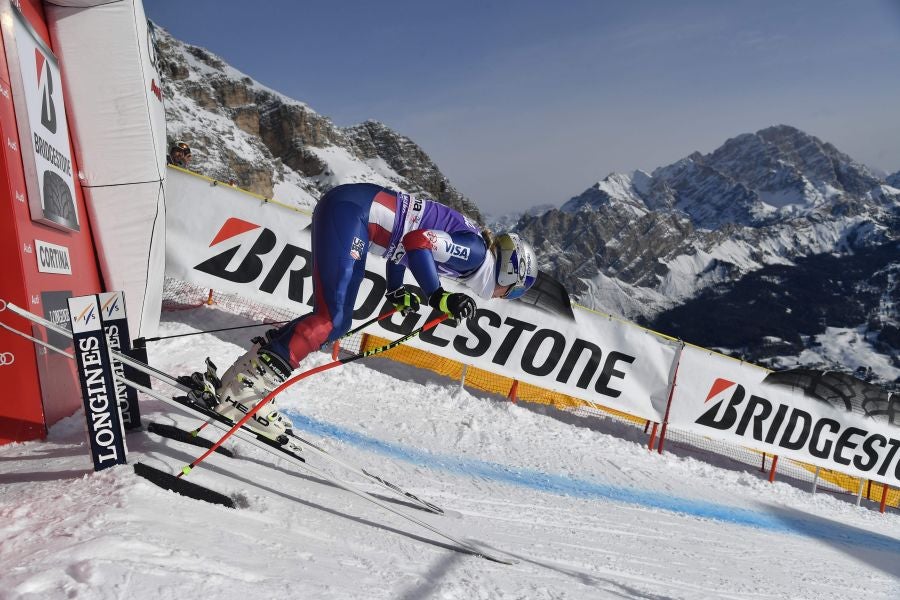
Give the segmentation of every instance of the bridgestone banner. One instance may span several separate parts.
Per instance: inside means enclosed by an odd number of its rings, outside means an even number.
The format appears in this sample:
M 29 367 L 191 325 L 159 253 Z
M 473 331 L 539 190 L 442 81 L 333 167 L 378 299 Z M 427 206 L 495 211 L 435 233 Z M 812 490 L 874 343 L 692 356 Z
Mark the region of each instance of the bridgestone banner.
M 767 370 L 694 347 L 688 346 L 682 354 L 669 422 L 671 426 L 767 452 L 895 486 L 900 484 L 900 427 L 856 412 L 849 412 L 845 406 L 810 397 L 795 388 L 765 382 Z
M 461 324 L 450 320 L 410 342 L 412 346 L 470 365 L 651 420 L 660 421 L 664 411 L 677 345 L 647 330 L 585 310 L 577 310 L 574 322 L 538 310 L 518 302 L 477 299 L 479 307 L 476 317 Z M 208 181 L 169 169 L 166 275 L 217 290 L 235 293 L 263 304 L 291 308 L 301 315 L 310 311 L 312 294 L 309 216 L 258 200 L 228 186 L 212 186 Z M 391 308 L 385 301 L 385 261 L 369 253 L 366 274 L 355 305 L 354 321 L 358 323 Z M 419 314 L 397 315 L 372 328 L 374 334 L 393 339 L 424 324 L 431 317 L 425 308 Z M 462 292 L 466 289 L 445 280 L 445 288 Z

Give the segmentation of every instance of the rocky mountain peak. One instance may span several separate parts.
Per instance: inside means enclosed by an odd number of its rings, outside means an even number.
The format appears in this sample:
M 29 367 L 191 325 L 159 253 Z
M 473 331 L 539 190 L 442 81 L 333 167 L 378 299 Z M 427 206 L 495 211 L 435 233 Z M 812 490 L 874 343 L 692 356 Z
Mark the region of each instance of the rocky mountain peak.
M 770 264 L 787 264 L 802 256 L 866 247 L 900 237 L 894 225 L 900 208 L 900 193 L 835 147 L 793 127 L 782 125 L 736 136 L 709 154 L 695 153 L 650 173 L 612 174 L 542 217 L 525 217 L 518 223 L 521 231 L 541 245 L 542 259 L 550 270 L 559 274 L 583 304 L 632 318 L 650 317 L 659 310 L 680 304 L 709 286 L 734 280 Z
M 789 203 L 807 203 L 836 192 L 860 194 L 872 189 L 879 182 L 868 169 L 837 150 L 834 146 L 791 126 L 779 125 L 728 140 L 723 146 L 704 158 L 707 164 L 758 192 L 762 201 L 772 203 L 778 208 Z
M 886 177 L 886 182 L 888 185 L 897 189 L 900 189 L 900 171 L 892 174 Z
M 368 120 L 363 123 L 345 130 L 350 144 L 365 161 L 384 160 L 395 173 L 417 184 L 419 193 L 445 204 L 458 207 L 482 224 L 483 218 L 477 206 L 458 192 L 423 149 L 409 138 L 399 134 L 381 122 L 374 120 Z
M 408 138 L 393 131 L 383 123 L 368 121 L 354 127 L 342 128 L 304 103 L 288 97 L 261 84 L 203 48 L 183 43 L 161 29 L 157 29 L 157 46 L 164 91 L 169 141 L 182 140 L 190 144 L 193 150 L 191 169 L 218 180 L 229 181 L 263 196 L 306 207 L 312 206 L 325 191 L 336 185 L 358 181 L 377 183 L 410 193 L 435 199 L 460 210 L 478 222 L 483 219 L 476 205 L 457 191 L 423 150 Z
M 646 174 L 641 173 L 641 175 L 633 174 L 612 173 L 578 196 L 572 198 L 559 209 L 564 212 L 577 212 L 583 210 L 595 210 L 602 206 L 616 206 L 627 205 L 629 210 L 635 214 L 646 212 L 647 208 L 641 195 L 638 190 L 641 185 L 636 185 L 635 178 L 641 184 L 646 185 Z

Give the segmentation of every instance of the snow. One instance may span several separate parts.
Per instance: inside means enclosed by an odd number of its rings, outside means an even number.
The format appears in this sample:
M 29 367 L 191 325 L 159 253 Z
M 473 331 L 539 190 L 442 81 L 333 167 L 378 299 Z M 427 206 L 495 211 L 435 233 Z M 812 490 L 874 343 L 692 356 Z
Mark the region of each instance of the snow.
M 294 206 L 302 210 L 312 211 L 317 203 L 317 197 L 304 190 L 302 186 L 302 178 L 293 171 L 289 171 L 285 173 L 286 181 L 282 181 L 274 183 L 273 199 L 277 200 L 282 203 Z
M 875 375 L 882 381 L 894 381 L 900 378 L 900 369 L 893 365 L 890 356 L 879 352 L 873 345 L 867 335 L 867 327 L 863 325 L 855 328 L 847 328 L 827 327 L 824 333 L 816 336 L 811 348 L 806 349 L 795 359 L 782 359 L 778 364 L 783 367 L 788 366 L 782 363 L 790 360 L 803 366 L 816 367 L 827 367 L 837 366 L 852 370 L 862 367 L 870 367 Z
M 386 163 L 362 162 L 343 148 L 336 146 L 328 146 L 323 148 L 313 147 L 308 147 L 307 150 L 315 155 L 328 165 L 328 170 L 317 178 L 320 186 L 326 188 L 345 183 L 366 182 L 397 189 L 397 183 L 387 177 L 391 173 L 400 180 L 400 177 L 388 167 Z
M 444 516 L 426 514 L 397 501 L 392 505 L 446 532 L 517 560 L 510 567 L 452 551 L 436 535 L 249 446 L 228 443 L 238 454 L 237 460 L 214 454 L 188 478 L 236 498 L 239 509 L 227 509 L 171 494 L 134 475 L 129 466 L 91 473 L 81 414 L 58 423 L 45 441 L 0 446 L 0 599 L 113 598 L 172 600 L 188 597 L 219 598 L 415 599 L 778 598 L 842 599 L 863 588 L 868 600 L 900 598 L 900 514 L 878 514 L 868 502 L 858 509 L 852 499 L 812 494 L 782 482 L 769 484 L 758 470 L 731 470 L 679 453 L 648 453 L 640 430 L 605 421 L 583 421 L 557 412 L 460 390 L 457 382 L 375 357 L 326 371 L 287 391 L 279 402 L 302 434 L 448 510 Z M 222 368 L 240 355 L 250 333 L 237 331 L 177 338 L 150 344 L 150 361 L 158 367 L 178 374 L 198 368 L 207 352 Z M 173 472 L 201 453 L 200 449 L 139 432 L 128 435 L 130 459 Z M 160 336 L 248 323 L 212 306 L 163 315 Z M 147 397 L 141 403 L 144 421 L 196 426 L 197 421 Z M 309 457 L 309 462 L 392 502 L 385 491 Z M 329 361 L 326 354 L 308 358 L 304 368 Z
M 740 228 L 732 235 L 722 237 L 716 242 L 704 248 L 700 242 L 691 245 L 691 252 L 668 257 L 664 262 L 666 273 L 656 288 L 626 285 L 599 274 L 586 281 L 587 289 L 581 296 L 595 308 L 632 318 L 639 315 L 649 318 L 662 311 L 686 301 L 710 285 L 735 276 L 721 269 L 711 268 L 714 263 L 734 266 L 739 273 L 749 273 L 766 265 L 793 264 L 789 257 L 802 248 L 804 254 L 809 255 L 832 251 L 852 232 L 873 226 L 865 217 L 855 216 L 814 223 L 805 221 L 787 222 L 770 228 L 768 234 L 760 239 L 749 226 Z

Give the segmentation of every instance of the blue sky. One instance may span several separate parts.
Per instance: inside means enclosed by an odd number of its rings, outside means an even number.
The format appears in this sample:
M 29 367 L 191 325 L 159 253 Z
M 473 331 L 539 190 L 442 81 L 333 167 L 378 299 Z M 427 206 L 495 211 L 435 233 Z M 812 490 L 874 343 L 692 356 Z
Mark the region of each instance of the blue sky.
M 148 16 L 182 41 L 205 47 L 260 82 L 304 102 L 342 127 L 375 118 L 420 144 L 458 189 L 491 214 L 547 203 L 560 204 L 613 171 L 652 170 L 697 151 L 709 152 L 736 135 L 783 123 L 804 129 L 871 167 L 891 172 L 900 170 L 900 0 L 618 1 L 424 1 L 260 0 L 255 3 L 202 0 L 144 0 Z

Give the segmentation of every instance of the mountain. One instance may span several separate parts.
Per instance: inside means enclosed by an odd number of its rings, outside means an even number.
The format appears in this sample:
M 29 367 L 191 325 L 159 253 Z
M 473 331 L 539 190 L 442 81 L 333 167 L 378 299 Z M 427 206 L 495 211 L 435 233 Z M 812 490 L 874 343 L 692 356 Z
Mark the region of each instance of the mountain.
M 647 325 L 698 345 L 717 348 L 736 357 L 773 368 L 806 367 L 851 370 L 872 368 L 875 379 L 900 384 L 900 242 L 894 241 L 843 254 L 829 253 L 798 258 L 793 265 L 768 265 L 735 281 L 713 285 L 679 306 L 659 314 Z
M 183 43 L 161 29 L 156 29 L 158 54 L 163 82 L 169 143 L 181 139 L 192 147 L 191 169 L 218 180 L 233 181 L 239 186 L 266 197 L 308 208 L 313 206 L 322 193 L 339 184 L 360 181 L 377 183 L 407 192 L 432 198 L 454 207 L 480 222 L 482 216 L 477 206 L 455 189 L 423 150 L 411 140 L 374 120 L 347 128 L 339 127 L 307 105 L 268 88 L 225 63 L 222 59 L 202 48 Z
M 886 183 L 892 187 L 900 189 L 900 171 L 886 177 Z
M 539 216 L 548 211 L 552 210 L 557 207 L 551 204 L 544 204 L 535 206 L 523 211 L 522 210 L 514 211 L 498 215 L 489 214 L 485 215 L 486 221 L 486 225 L 493 231 L 497 232 L 508 231 L 514 229 L 520 219 L 525 216 Z
M 890 220 L 900 209 L 900 192 L 830 145 L 793 127 L 779 126 L 735 137 L 707 156 L 697 153 L 649 173 L 639 171 L 629 174 L 613 173 L 556 210 L 521 219 L 516 227 L 539 248 L 543 267 L 557 273 L 584 305 L 631 318 L 648 319 L 687 300 L 711 285 L 735 280 L 768 264 L 790 264 L 798 257 L 829 252 L 843 252 L 896 239 L 900 234 Z
M 811 352 L 819 336 L 841 329 L 865 332 L 861 342 L 870 346 L 866 361 L 885 362 L 879 373 L 882 380 L 892 380 L 900 375 L 896 274 L 900 271 L 900 191 L 831 145 L 797 129 L 784 125 L 734 137 L 708 155 L 697 153 L 650 173 L 612 174 L 555 210 L 520 220 L 516 227 L 538 247 L 542 268 L 555 272 L 586 306 L 629 318 L 687 341 L 774 366 L 801 362 L 822 366 L 848 363 L 850 358 Z

